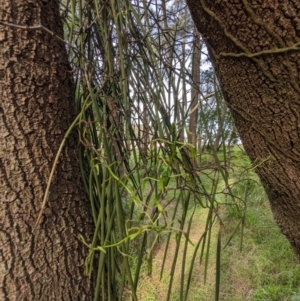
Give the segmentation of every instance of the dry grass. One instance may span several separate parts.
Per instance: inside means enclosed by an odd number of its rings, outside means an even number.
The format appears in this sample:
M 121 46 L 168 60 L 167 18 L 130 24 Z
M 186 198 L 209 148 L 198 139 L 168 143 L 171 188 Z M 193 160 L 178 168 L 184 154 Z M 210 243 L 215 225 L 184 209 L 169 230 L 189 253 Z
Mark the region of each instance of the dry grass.
M 168 248 L 168 256 L 165 261 L 163 274 L 161 279 L 160 275 L 163 264 L 164 253 L 167 246 L 166 242 L 162 242 L 156 246 L 153 252 L 153 270 L 151 275 L 147 275 L 146 268 L 142 273 L 138 289 L 138 296 L 139 300 L 147 301 L 154 300 L 167 300 L 168 288 L 172 266 L 174 261 L 174 256 L 176 249 L 176 240 L 174 239 L 170 241 Z M 195 249 L 196 245 L 203 233 L 207 214 L 204 209 L 200 209 L 195 213 L 190 231 L 189 239 L 192 243 L 188 244 L 187 252 L 184 254 L 185 239 L 182 239 L 179 249 L 170 300 L 175 301 L 180 300 L 180 291 L 182 276 L 183 255 L 186 261 L 185 263 L 184 280 L 186 285 L 189 273 L 189 269 Z M 204 265 L 200 265 L 199 254 L 197 255 L 194 266 L 188 300 L 212 300 L 214 296 L 215 268 L 214 263 L 214 246 L 212 246 L 212 259 L 209 263 L 206 284 L 204 284 Z

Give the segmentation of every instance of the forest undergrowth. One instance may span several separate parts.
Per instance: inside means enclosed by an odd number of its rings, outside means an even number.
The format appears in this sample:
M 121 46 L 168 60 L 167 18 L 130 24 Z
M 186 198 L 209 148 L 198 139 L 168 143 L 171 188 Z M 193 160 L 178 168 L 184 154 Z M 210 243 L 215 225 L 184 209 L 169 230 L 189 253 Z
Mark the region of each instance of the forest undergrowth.
M 245 300 L 258 301 L 295 301 L 300 300 L 300 267 L 287 240 L 280 232 L 275 222 L 266 196 L 252 168 L 248 169 L 247 177 L 250 181 L 241 181 L 241 169 L 250 164 L 242 148 L 235 147 L 232 152 L 234 175 L 229 182 L 237 184 L 233 186 L 235 195 L 240 195 L 241 199 L 246 197 L 246 207 L 244 219 L 240 219 L 241 211 L 235 206 L 220 206 L 219 220 L 215 222 L 214 228 L 211 235 L 211 243 L 209 258 L 206 269 L 204 267 L 205 263 L 198 258 L 194 266 L 187 300 L 193 301 L 209 301 L 215 299 L 215 272 L 216 250 L 218 231 L 221 227 L 221 237 L 223 249 L 221 253 L 220 300 L 225 301 L 241 301 Z M 142 270 L 138 290 L 138 300 L 149 301 L 162 300 L 166 299 L 173 260 L 172 252 L 176 251 L 176 235 L 168 245 L 169 255 L 164 264 L 164 271 L 161 275 L 161 270 L 166 242 L 163 235 L 153 251 L 152 273 L 148 275 L 146 264 Z M 192 208 L 189 213 L 194 215 L 189 237 L 190 241 L 186 252 L 183 252 L 185 246 L 182 242 L 174 275 L 173 285 L 170 300 L 175 301 L 181 301 L 180 296 L 181 269 L 182 261 L 185 260 L 186 268 L 185 274 L 188 275 L 188 267 L 193 255 L 196 244 L 203 233 L 208 210 L 198 206 L 194 212 Z M 220 194 L 219 204 L 228 202 L 225 194 Z M 172 206 L 170 205 L 168 214 L 171 215 Z

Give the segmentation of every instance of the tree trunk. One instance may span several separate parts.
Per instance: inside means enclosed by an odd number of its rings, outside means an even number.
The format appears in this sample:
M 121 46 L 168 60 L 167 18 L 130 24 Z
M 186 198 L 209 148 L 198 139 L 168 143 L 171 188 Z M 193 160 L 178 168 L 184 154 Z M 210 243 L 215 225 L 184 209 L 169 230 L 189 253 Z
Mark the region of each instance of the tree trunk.
M 50 190 L 49 199 L 40 223 L 34 228 L 41 206 L 46 186 L 54 159 L 65 132 L 74 119 L 75 107 L 72 78 L 64 44 L 54 36 L 40 29 L 26 29 L 6 24 L 10 23 L 25 27 L 29 26 L 43 25 L 59 37 L 63 37 L 62 24 L 59 14 L 59 3 L 53 0 L 43 1 L 24 0 L 20 1 L 0 0 L 0 93 L 1 97 L 0 108 L 0 212 L 0 300 L 40 301 L 45 300 L 92 300 L 92 282 L 84 274 L 84 265 L 87 249 L 79 239 L 79 234 L 89 241 L 92 229 L 91 217 L 88 203 L 81 188 L 80 173 L 76 160 L 76 137 L 70 137 L 61 155 Z
M 198 29 L 206 40 L 225 97 L 231 111 L 245 148 L 252 161 L 257 166 L 256 170 L 267 192 L 275 219 L 295 250 L 300 260 L 300 138 L 300 55 L 299 48 L 300 34 L 300 0 L 254 0 L 226 1 L 186 0 Z
M 196 147 L 197 147 L 197 135 L 198 113 L 198 107 L 200 99 L 200 95 L 199 91 L 200 87 L 200 74 L 201 52 L 202 47 L 198 30 L 194 27 L 193 38 L 193 44 L 192 67 L 192 78 L 194 86 L 192 86 L 191 95 L 191 110 L 189 128 L 188 138 L 188 142 Z
M 217 132 L 214 140 L 213 147 L 214 151 L 217 152 L 218 152 L 222 144 L 220 143 L 224 142 L 224 143 L 226 142 L 221 140 L 223 140 L 223 136 L 222 134 L 225 130 L 225 125 L 224 127 L 225 120 L 227 113 L 227 106 L 225 102 L 221 100 L 222 102 L 219 106 L 219 108 L 220 112 L 216 114 L 218 114 L 218 118 L 217 123 L 218 123 L 217 128 Z M 215 96 L 221 98 L 219 97 L 221 96 L 217 95 Z M 220 104 L 220 101 L 219 102 Z

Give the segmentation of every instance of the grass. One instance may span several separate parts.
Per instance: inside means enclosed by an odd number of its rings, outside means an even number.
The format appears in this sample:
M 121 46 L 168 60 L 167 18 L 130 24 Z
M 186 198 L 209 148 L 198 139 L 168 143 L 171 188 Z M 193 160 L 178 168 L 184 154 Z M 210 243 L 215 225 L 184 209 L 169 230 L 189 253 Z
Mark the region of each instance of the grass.
M 219 202 L 226 202 L 232 205 L 220 207 L 220 217 L 222 221 L 222 245 L 228 244 L 221 252 L 221 280 L 220 301 L 240 301 L 244 300 L 259 301 L 295 301 L 300 300 L 300 269 L 295 256 L 287 240 L 280 232 L 277 225 L 273 219 L 269 204 L 263 189 L 260 185 L 243 150 L 235 147 L 232 151 L 233 172 L 230 177 L 229 182 L 234 193 L 246 202 L 238 203 L 239 209 L 236 205 L 239 201 L 230 196 L 218 195 Z M 166 244 L 165 238 L 154 248 L 152 274 L 148 276 L 145 264 L 141 273 L 138 292 L 139 300 L 148 301 L 166 299 L 173 260 L 171 254 L 175 249 L 176 243 L 174 237 L 168 247 L 170 252 L 165 264 L 165 271 L 160 279 L 163 255 Z M 204 281 L 204 266 L 199 264 L 199 253 L 196 258 L 196 262 L 192 275 L 188 300 L 210 301 L 214 300 L 215 280 L 215 254 L 217 233 L 219 228 L 217 223 L 212 232 L 212 242 L 206 280 Z M 179 250 L 178 262 L 175 271 L 170 301 L 181 301 L 180 286 L 183 277 L 186 282 L 189 274 L 187 267 L 182 275 L 180 267 L 184 257 L 188 268 L 192 260 L 195 248 L 190 244 L 185 254 L 183 243 Z M 207 210 L 198 206 L 195 212 L 190 234 L 190 238 L 196 242 L 203 232 L 207 214 Z M 217 190 L 224 191 L 224 183 L 220 182 Z M 241 215 L 244 217 L 243 224 L 239 223 Z M 206 179 L 208 186 L 211 179 Z M 232 232 L 236 233 L 232 238 Z
M 166 245 L 165 240 L 155 247 L 154 253 L 153 270 L 151 275 L 146 275 L 145 270 L 142 278 L 140 281 L 138 293 L 139 295 L 139 300 L 166 300 L 170 278 L 170 274 L 173 262 L 173 256 L 175 251 L 176 245 L 175 239 L 173 239 L 168 246 L 168 259 L 167 259 L 164 267 L 164 271 L 161 278 L 160 277 L 163 257 Z M 180 248 L 175 271 L 170 300 L 177 301 L 181 301 L 180 294 L 181 281 L 187 282 L 189 271 L 189 267 L 192 261 L 192 257 L 194 253 L 196 245 L 195 244 L 199 239 L 203 232 L 206 219 L 206 215 L 205 210 L 198 210 L 195 214 L 194 219 L 201 225 L 201 229 L 197 227 L 193 227 L 190 232 L 190 238 L 194 245 L 189 244 L 186 254 L 184 251 L 184 243 L 182 243 Z M 203 272 L 204 274 L 204 267 L 196 264 L 193 270 L 189 294 L 189 300 L 200 300 L 199 297 L 205 298 L 205 296 L 213 294 L 215 273 L 213 259 L 210 263 L 210 268 L 207 277 L 207 282 L 212 285 L 199 285 L 199 283 L 204 283 Z M 187 265 L 182 276 L 181 267 L 184 258 L 187 263 Z M 215 249 L 214 242 L 210 248 Z M 199 263 L 199 256 L 195 262 Z
M 292 249 L 288 241 L 281 233 L 274 219 L 265 193 L 253 171 L 248 169 L 246 178 L 252 180 L 239 182 L 234 188 L 236 193 L 246 199 L 246 209 L 243 227 L 239 227 L 237 232 L 228 245 L 222 252 L 221 279 L 221 293 L 220 300 L 225 301 L 240 301 L 244 300 L 261 301 L 278 301 L 287 300 L 291 301 L 300 300 L 300 268 Z M 238 222 L 236 210 L 229 206 L 223 213 L 223 220 L 224 224 L 223 237 L 224 241 L 229 239 Z M 240 150 L 235 149 L 233 152 L 235 168 L 235 180 L 239 180 L 238 176 L 241 172 L 240 166 L 250 166 L 247 156 Z
M 297 262 L 294 254 L 287 240 L 280 232 L 277 225 L 274 221 L 268 202 L 266 201 L 258 205 L 254 202 L 250 203 L 246 215 L 246 221 L 244 229 L 243 238 L 242 250 L 239 249 L 239 235 L 235 236 L 227 248 L 223 252 L 222 257 L 222 296 L 221 300 L 227 301 L 251 300 L 255 301 L 300 300 L 300 268 Z

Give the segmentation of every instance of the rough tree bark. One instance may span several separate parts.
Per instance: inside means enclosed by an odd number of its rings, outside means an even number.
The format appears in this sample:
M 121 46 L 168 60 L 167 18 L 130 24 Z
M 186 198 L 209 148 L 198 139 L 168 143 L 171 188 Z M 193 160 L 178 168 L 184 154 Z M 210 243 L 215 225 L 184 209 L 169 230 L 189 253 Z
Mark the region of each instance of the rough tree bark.
M 187 0 L 191 13 L 199 31 L 207 42 L 221 86 L 246 150 L 252 161 L 258 165 L 256 170 L 259 175 L 268 195 L 274 216 L 281 230 L 286 235 L 300 260 L 300 86 L 300 0 L 231 0 L 227 1 Z
M 88 240 L 91 233 L 92 227 L 88 203 L 81 188 L 80 173 L 76 160 L 76 140 L 74 136 L 68 140 L 61 156 L 51 188 L 49 199 L 40 224 L 34 228 L 38 216 L 49 175 L 56 153 L 65 133 L 73 119 L 75 106 L 72 79 L 64 44 L 52 35 L 42 30 L 22 29 L 5 24 L 8 22 L 22 26 L 43 25 L 57 35 L 63 37 L 62 24 L 59 15 L 59 3 L 54 0 L 43 1 L 29 0 L 18 1 L 0 0 L 0 174 L 0 300 L 20 300 L 25 301 L 40 300 L 92 300 L 92 283 L 84 274 L 84 262 L 87 250 L 79 239 L 79 233 Z

